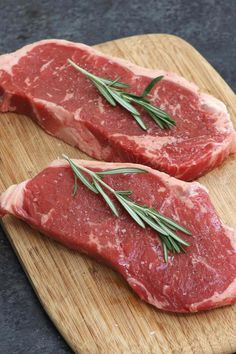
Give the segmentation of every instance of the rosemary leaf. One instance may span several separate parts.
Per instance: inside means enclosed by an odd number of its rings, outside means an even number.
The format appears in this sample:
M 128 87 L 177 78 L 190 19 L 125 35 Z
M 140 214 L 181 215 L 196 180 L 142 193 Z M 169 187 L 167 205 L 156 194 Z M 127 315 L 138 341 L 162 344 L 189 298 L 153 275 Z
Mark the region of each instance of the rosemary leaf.
M 161 237 L 162 242 L 166 245 L 167 249 L 168 250 L 172 250 L 172 246 L 170 242 L 169 238 L 170 237 L 162 236 Z
M 161 129 L 164 129 L 164 125 L 161 119 L 156 117 L 156 116 L 153 112 L 149 112 L 149 114 L 151 117 L 155 122 Z
M 151 102 L 147 99 L 143 97 L 139 96 L 136 95 L 128 92 L 124 92 L 122 93 L 123 97 L 124 97 L 129 100 L 131 101 L 133 99 L 135 100 L 136 99 L 139 101 L 137 102 L 149 103 Z
M 116 197 L 118 200 L 129 214 L 142 228 L 145 228 L 145 225 L 142 220 L 137 213 L 137 212 L 134 211 L 126 202 L 123 196 L 116 193 Z
M 132 194 L 132 192 L 128 190 L 122 190 L 124 191 L 120 190 L 118 191 L 116 191 L 116 193 L 122 196 L 128 196 Z
M 104 191 L 100 185 L 96 180 L 96 179 L 93 178 L 93 182 L 95 186 L 98 191 L 102 196 L 112 211 L 116 216 L 119 216 L 117 209 L 115 206 L 115 205 L 110 198 Z
M 137 115 L 132 114 L 133 117 L 137 123 L 143 130 L 147 130 L 147 127 L 143 121 L 140 115 L 139 114 Z
M 170 237 L 169 236 L 168 240 L 171 244 L 173 252 L 180 253 L 181 251 L 178 244 Z
M 73 192 L 73 196 L 75 196 L 77 192 L 77 186 L 78 188 L 77 183 L 77 177 L 75 173 L 74 174 L 74 185 Z
M 162 241 L 163 252 L 164 254 L 164 259 L 167 264 L 168 261 L 168 250 L 166 245 L 165 242 Z
M 118 174 L 141 173 L 146 173 L 147 171 L 143 169 L 138 168 L 126 167 L 128 168 L 124 167 L 126 168 L 116 168 L 111 170 L 107 170 L 98 172 L 95 172 L 99 175 L 105 175 Z
M 163 76 L 159 76 L 155 78 L 148 84 L 148 85 L 143 92 L 140 97 L 144 97 L 147 96 L 152 89 L 158 81 L 162 80 L 165 77 Z

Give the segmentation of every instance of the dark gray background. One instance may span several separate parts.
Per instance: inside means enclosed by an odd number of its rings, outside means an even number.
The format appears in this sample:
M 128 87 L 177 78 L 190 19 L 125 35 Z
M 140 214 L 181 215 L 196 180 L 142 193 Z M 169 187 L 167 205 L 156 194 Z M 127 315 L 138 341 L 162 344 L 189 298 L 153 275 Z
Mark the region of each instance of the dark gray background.
M 83 0 L 79 1 L 71 0 L 43 0 L 39 1 L 13 0 L 0 0 L 0 53 L 12 51 L 28 43 L 45 38 L 62 38 L 74 41 L 83 42 L 90 45 L 126 36 L 147 33 L 170 33 L 178 35 L 187 40 L 200 51 L 221 74 L 231 87 L 236 89 L 236 73 L 235 69 L 236 57 L 236 0 L 201 0 L 197 1 L 185 0 L 147 0 L 143 1 L 133 0 L 101 0 L 95 1 Z M 71 353 L 71 351 L 56 330 L 44 312 L 31 287 L 9 243 L 1 229 L 0 230 L 0 354 L 42 354 L 58 354 Z

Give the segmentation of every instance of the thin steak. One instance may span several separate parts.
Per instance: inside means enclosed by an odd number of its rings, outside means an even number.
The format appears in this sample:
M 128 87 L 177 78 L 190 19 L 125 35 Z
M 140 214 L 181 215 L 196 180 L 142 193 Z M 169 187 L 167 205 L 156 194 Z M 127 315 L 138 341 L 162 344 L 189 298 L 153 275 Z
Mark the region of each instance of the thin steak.
M 0 111 L 5 112 L 10 111 L 30 116 L 47 132 L 80 149 L 96 159 L 110 161 L 141 163 L 168 173 L 173 176 L 186 180 L 192 180 L 202 175 L 217 166 L 231 153 L 236 152 L 236 134 L 230 121 L 230 117 L 224 104 L 215 98 L 204 93 L 200 93 L 197 87 L 176 74 L 162 71 L 142 68 L 123 60 L 106 56 L 88 46 L 61 40 L 45 40 L 26 46 L 13 53 L 0 56 Z M 87 78 L 66 63 L 69 57 L 82 67 L 95 74 L 107 78 L 113 79 L 120 77 L 121 81 L 130 84 L 132 93 L 140 94 L 153 77 L 164 75 L 165 79 L 158 83 L 151 93 L 149 97 L 153 104 L 158 106 L 167 111 L 175 120 L 177 124 L 173 129 L 160 130 L 146 113 L 142 112 L 143 120 L 149 128 L 147 132 L 143 131 L 136 123 L 129 112 L 119 106 L 114 108 L 102 97 Z
M 146 169 L 149 173 L 140 174 L 108 175 L 103 179 L 115 189 L 133 191 L 132 198 L 138 202 L 155 208 L 165 215 L 170 217 L 189 229 L 193 236 L 179 235 L 191 243 L 186 254 L 170 255 L 168 263 L 164 263 L 162 248 L 157 234 L 150 228 L 143 229 L 134 222 L 126 212 L 116 203 L 120 217 L 116 218 L 102 198 L 79 183 L 76 197 L 72 196 L 74 179 L 72 170 L 64 160 L 56 160 L 35 177 L 18 185 L 11 186 L 0 198 L 0 214 L 10 213 L 25 221 L 43 233 L 71 248 L 87 254 L 109 265 L 122 274 L 134 291 L 144 300 L 160 309 L 176 312 L 193 312 L 230 304 L 236 300 L 236 236 L 235 231 L 223 225 L 216 213 L 205 188 L 197 182 L 189 183 L 178 180 L 165 174 L 140 165 L 132 165 Z M 101 170 L 127 166 L 128 164 L 115 163 L 111 164 L 107 163 L 81 160 L 80 164 L 95 170 Z

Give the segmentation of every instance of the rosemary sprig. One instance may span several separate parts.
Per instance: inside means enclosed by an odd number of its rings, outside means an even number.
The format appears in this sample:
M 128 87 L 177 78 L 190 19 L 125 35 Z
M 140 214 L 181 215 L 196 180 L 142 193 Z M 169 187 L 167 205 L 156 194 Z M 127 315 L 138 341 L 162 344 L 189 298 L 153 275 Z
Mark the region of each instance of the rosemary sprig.
M 118 211 L 114 203 L 107 193 L 104 190 L 104 188 L 110 192 L 139 226 L 143 228 L 147 225 L 149 226 L 157 232 L 162 244 L 165 262 L 168 262 L 168 252 L 176 253 L 185 252 L 184 246 L 189 246 L 189 243 L 184 240 L 176 234 L 176 231 L 180 231 L 191 236 L 191 232 L 184 227 L 178 224 L 173 220 L 161 214 L 153 208 L 143 205 L 138 204 L 129 197 L 133 193 L 130 191 L 123 191 L 115 190 L 102 180 L 103 176 L 111 174 L 140 173 L 145 173 L 148 171 L 137 168 L 120 168 L 98 172 L 95 172 L 81 165 L 76 164 L 69 158 L 65 155 L 62 157 L 67 160 L 74 173 L 75 178 L 73 194 L 75 194 L 77 190 L 77 178 L 89 189 L 93 192 L 101 195 L 112 211 L 117 217 L 119 216 Z M 87 174 L 91 177 L 91 181 L 87 178 L 83 172 Z
M 162 129 L 170 128 L 176 124 L 174 120 L 170 117 L 168 113 L 157 107 L 152 105 L 146 97 L 158 81 L 159 81 L 164 77 L 162 76 L 156 77 L 149 83 L 140 96 L 121 90 L 129 88 L 129 85 L 119 81 L 119 78 L 112 80 L 105 79 L 97 76 L 87 71 L 79 66 L 70 59 L 68 59 L 69 64 L 82 73 L 88 77 L 98 90 L 103 97 L 113 106 L 117 106 L 117 103 L 130 112 L 133 117 L 137 123 L 142 129 L 147 130 L 147 127 L 144 122 L 139 112 L 133 105 L 133 103 L 140 106 L 145 110 L 158 126 Z

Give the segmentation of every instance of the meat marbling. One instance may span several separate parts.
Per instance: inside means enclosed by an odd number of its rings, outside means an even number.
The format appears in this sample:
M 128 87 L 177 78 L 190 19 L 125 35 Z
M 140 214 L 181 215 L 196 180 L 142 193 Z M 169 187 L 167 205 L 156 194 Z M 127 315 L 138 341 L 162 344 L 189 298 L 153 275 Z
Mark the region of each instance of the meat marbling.
M 80 149 L 96 159 L 110 161 L 142 163 L 181 179 L 190 180 L 197 178 L 220 164 L 231 153 L 236 152 L 236 135 L 226 108 L 222 102 L 205 93 L 200 93 L 196 86 L 176 74 L 162 71 L 142 68 L 121 59 L 109 57 L 85 45 L 61 40 L 43 40 L 27 46 L 13 53 L 2 55 L 0 59 L 0 111 L 5 112 L 10 111 L 28 115 L 33 119 L 47 132 Z M 119 76 L 122 81 L 130 84 L 132 92 L 140 94 L 153 77 L 164 75 L 165 79 L 158 83 L 150 95 L 151 102 L 167 111 L 176 121 L 177 125 L 171 129 L 162 130 L 156 126 L 146 113 L 142 112 L 143 118 L 149 128 L 146 133 L 137 125 L 131 115 L 121 107 L 111 107 L 86 77 L 67 64 L 68 57 L 84 68 L 103 77 L 114 79 Z
M 106 263 L 122 274 L 134 291 L 144 300 L 162 310 L 177 312 L 191 312 L 208 309 L 232 303 L 236 300 L 236 235 L 234 230 L 222 224 L 210 200 L 206 188 L 196 182 L 189 183 L 181 181 L 145 166 L 128 164 L 73 160 L 95 170 L 104 170 L 117 167 L 132 166 L 145 169 L 150 173 L 118 175 L 108 175 L 103 179 L 115 189 L 133 191 L 133 197 L 137 202 L 151 206 L 185 226 L 192 232 L 192 236 L 180 235 L 191 243 L 186 254 L 170 255 L 168 263 L 164 263 L 161 245 L 156 233 L 148 227 L 142 230 L 118 204 L 120 218 L 115 217 L 100 195 L 94 194 L 79 182 L 76 196 L 72 198 L 73 180 L 73 173 L 66 160 L 56 160 L 35 177 L 20 184 L 11 186 L 0 197 L 0 216 L 9 213 L 25 221 L 43 233 L 71 248 L 87 254 L 98 260 Z

